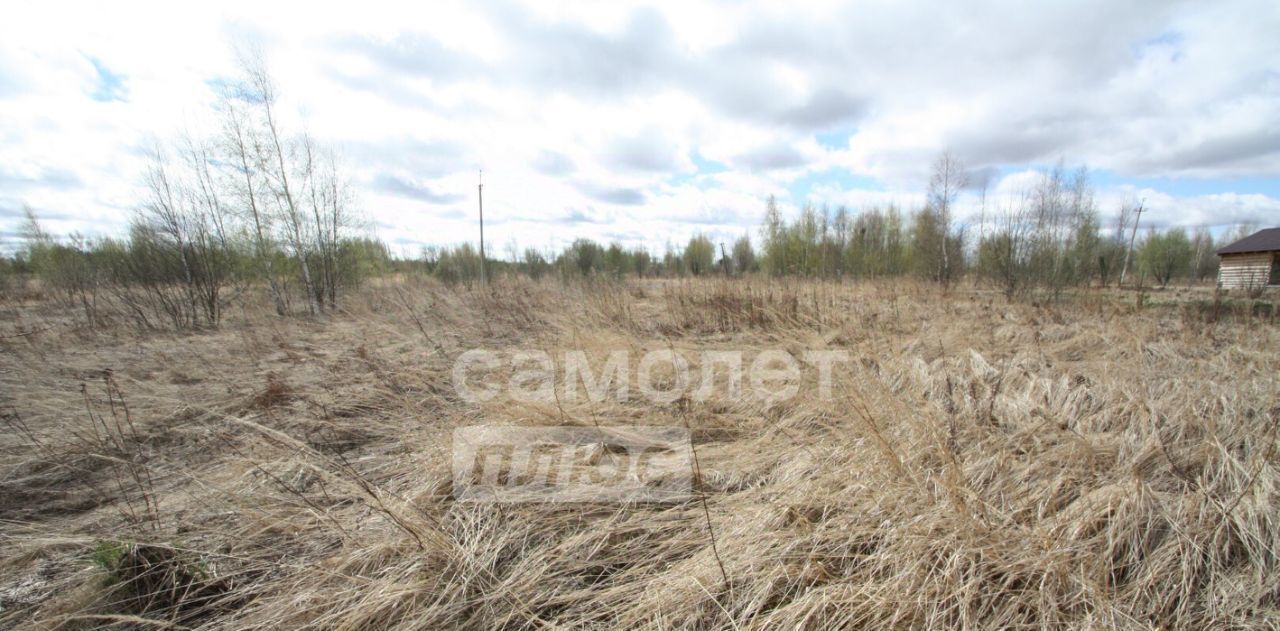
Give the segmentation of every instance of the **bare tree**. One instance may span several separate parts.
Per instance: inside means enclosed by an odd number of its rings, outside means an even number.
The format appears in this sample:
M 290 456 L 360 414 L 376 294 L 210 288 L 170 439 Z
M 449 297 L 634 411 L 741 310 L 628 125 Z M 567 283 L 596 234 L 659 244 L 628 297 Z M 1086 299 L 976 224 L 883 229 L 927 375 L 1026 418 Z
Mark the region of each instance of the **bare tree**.
M 228 88 L 221 96 L 223 149 L 233 172 L 231 193 L 240 199 L 244 213 L 249 221 L 254 249 L 254 259 L 261 268 L 261 274 L 265 279 L 277 314 L 283 316 L 287 311 L 287 301 L 274 270 L 275 252 L 270 238 L 271 230 L 270 217 L 263 206 L 262 191 L 264 185 L 260 157 L 265 153 L 261 137 L 244 108 L 247 95 L 242 91 Z
M 303 143 L 305 186 L 311 211 L 315 239 L 313 250 L 318 266 L 315 277 L 317 300 L 333 309 L 336 305 L 337 288 L 341 281 L 342 267 L 340 244 L 343 230 L 350 227 L 352 219 L 348 210 L 351 199 L 350 187 L 343 179 L 337 167 L 337 159 L 333 152 L 320 150 L 315 145 L 310 136 L 304 134 Z
M 178 161 L 158 143 L 153 147 L 144 177 L 147 194 L 134 221 L 129 251 L 116 263 L 114 292 L 145 327 L 153 320 L 148 315 L 166 315 L 177 328 L 219 325 L 223 304 L 222 289 L 232 278 L 230 245 L 227 234 L 226 212 L 211 165 L 212 159 L 207 145 L 186 137 L 178 144 Z
M 1207 226 L 1200 226 L 1195 229 L 1192 241 L 1195 254 L 1192 265 L 1192 270 L 1189 278 L 1189 282 L 1198 282 L 1216 276 L 1217 268 L 1217 258 L 1214 254 L 1214 242 L 1212 234 Z
M 294 170 L 293 157 L 287 150 L 276 111 L 277 95 L 276 87 L 260 50 L 255 49 L 241 54 L 240 62 L 248 82 L 248 86 L 253 92 L 248 101 L 257 107 L 263 119 L 265 140 L 260 148 L 265 153 L 261 157 L 264 167 L 265 181 L 276 203 L 285 238 L 298 264 L 307 298 L 308 310 L 311 315 L 318 315 L 321 310 L 308 259 L 308 229 L 302 205 L 291 179 Z
M 191 243 L 191 254 L 189 261 L 193 268 L 193 288 L 206 320 L 212 327 L 220 323 L 222 303 L 221 291 L 223 286 L 234 279 L 231 269 L 231 248 L 227 233 L 227 210 L 220 192 L 221 187 L 211 167 L 213 160 L 211 147 L 207 142 L 197 141 L 188 135 L 182 141 L 183 156 L 189 179 L 186 184 L 189 191 L 189 239 Z
M 90 243 L 75 233 L 62 243 L 44 230 L 32 208 L 24 204 L 23 209 L 25 220 L 20 232 L 26 242 L 26 254 L 27 262 L 45 286 L 52 290 L 57 299 L 69 307 L 79 306 L 83 311 L 86 323 L 91 328 L 98 326 L 100 319 L 98 304 L 98 292 L 100 285 L 100 273 L 91 258 Z
M 1031 262 L 1035 236 L 1034 205 L 1034 191 L 1023 189 L 1015 199 L 1007 199 L 994 215 L 994 232 L 978 246 L 978 268 L 986 276 L 1001 286 L 1006 296 L 1011 297 L 1029 288 L 1034 280 Z
M 1034 191 L 1033 213 L 1035 229 L 1031 272 L 1034 276 L 1034 282 L 1057 289 L 1062 285 L 1063 245 L 1067 238 L 1068 220 L 1067 181 L 1063 162 L 1059 161 L 1052 169 L 1041 173 Z
M 950 284 L 958 265 L 954 265 L 952 259 L 957 258 L 962 254 L 955 246 L 955 236 L 952 229 L 954 205 L 961 191 L 967 184 L 967 176 L 963 164 L 949 151 L 945 151 L 934 160 L 927 195 L 927 208 L 931 209 L 941 235 L 937 245 L 940 249 L 936 278 L 945 284 Z
M 182 281 L 188 295 L 187 300 L 192 303 L 196 300 L 194 294 L 193 272 L 188 253 L 190 214 L 183 206 L 187 200 L 182 199 L 186 192 L 171 174 L 167 156 L 162 147 L 157 142 L 152 148 L 149 158 L 149 164 L 143 178 L 149 195 L 143 205 L 139 223 L 168 241 L 176 253 L 181 264 Z M 175 324 L 181 327 L 188 325 L 185 314 L 175 314 Z

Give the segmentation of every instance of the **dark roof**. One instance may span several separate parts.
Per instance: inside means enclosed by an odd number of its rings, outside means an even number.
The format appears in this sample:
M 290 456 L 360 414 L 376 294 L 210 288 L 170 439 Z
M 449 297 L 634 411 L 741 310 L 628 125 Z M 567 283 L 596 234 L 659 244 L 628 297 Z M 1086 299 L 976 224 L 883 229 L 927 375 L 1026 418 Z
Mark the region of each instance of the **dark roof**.
M 1280 228 L 1267 228 L 1259 231 L 1245 238 L 1230 244 L 1220 249 L 1216 253 L 1220 255 L 1273 251 L 1280 250 Z

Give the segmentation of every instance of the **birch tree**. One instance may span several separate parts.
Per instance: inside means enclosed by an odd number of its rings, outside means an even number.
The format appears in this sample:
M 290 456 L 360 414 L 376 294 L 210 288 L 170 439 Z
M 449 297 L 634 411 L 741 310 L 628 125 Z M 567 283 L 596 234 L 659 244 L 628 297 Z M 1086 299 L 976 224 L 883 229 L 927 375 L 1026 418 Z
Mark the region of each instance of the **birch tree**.
M 308 259 L 309 250 L 308 246 L 309 230 L 297 187 L 291 180 L 294 175 L 293 156 L 287 149 L 277 111 L 277 90 L 260 51 L 254 50 L 241 55 L 241 63 L 251 95 L 247 101 L 255 106 L 262 117 L 264 140 L 259 148 L 265 183 L 275 204 L 285 241 L 298 264 L 307 298 L 308 312 L 317 316 L 321 310 Z
M 928 188 L 926 213 L 932 214 L 932 218 L 920 217 L 927 221 L 931 219 L 938 233 L 936 241 L 930 245 L 938 249 L 937 253 L 928 253 L 927 256 L 936 260 L 936 268 L 935 279 L 944 284 L 950 284 L 959 266 L 952 259 L 959 259 L 962 255 L 952 230 L 954 206 L 960 192 L 967 184 L 967 175 L 961 162 L 947 150 L 937 157 L 934 162 Z
M 266 153 L 261 137 L 246 109 L 247 99 L 250 95 L 239 89 L 227 88 L 221 96 L 222 131 L 221 129 L 223 151 L 232 172 L 230 193 L 240 201 L 241 213 L 248 222 L 258 274 L 266 283 L 277 315 L 284 316 L 287 312 L 287 301 L 274 268 L 275 251 L 271 234 L 272 225 L 263 198 L 265 184 L 260 157 Z

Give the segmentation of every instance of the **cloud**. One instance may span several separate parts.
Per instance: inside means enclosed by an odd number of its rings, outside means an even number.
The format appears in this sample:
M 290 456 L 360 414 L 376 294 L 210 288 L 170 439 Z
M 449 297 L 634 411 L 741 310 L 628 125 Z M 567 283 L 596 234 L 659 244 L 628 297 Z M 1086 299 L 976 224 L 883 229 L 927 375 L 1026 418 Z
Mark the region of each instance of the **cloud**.
M 605 186 L 594 184 L 581 183 L 576 187 L 584 194 L 595 200 L 612 204 L 631 206 L 643 205 L 647 200 L 647 196 L 641 189 L 635 188 Z
M 559 177 L 569 175 L 576 171 L 576 166 L 571 158 L 561 153 L 547 150 L 543 150 L 534 158 L 531 164 L 535 170 L 544 175 L 555 177 Z
M 677 38 L 666 15 L 653 8 L 642 7 L 630 12 L 616 32 L 605 33 L 573 20 L 549 21 L 538 18 L 519 6 L 510 4 L 489 10 L 510 53 L 503 63 L 493 63 L 445 46 L 436 35 L 415 32 L 384 38 L 343 36 L 331 41 L 336 52 L 361 56 L 374 65 L 376 74 L 350 75 L 334 72 L 335 77 L 351 86 L 410 101 L 401 78 L 406 75 L 426 78 L 437 84 L 482 80 L 518 87 L 542 96 L 557 93 L 607 102 L 664 89 L 676 89 L 690 94 L 722 115 L 791 126 L 803 130 L 821 129 L 860 118 L 869 100 L 831 84 L 798 90 L 771 72 L 762 72 L 759 48 L 728 45 L 694 56 Z M 803 32 L 792 37 L 804 39 Z
M 732 158 L 731 162 L 736 166 L 752 170 L 769 170 L 782 169 L 803 166 L 809 162 L 805 154 L 789 143 L 778 142 L 750 149 Z
M 473 57 L 448 48 L 437 39 L 429 34 L 417 32 L 404 32 L 387 39 L 373 37 L 368 35 L 336 34 L 325 38 L 325 47 L 333 52 L 360 55 L 368 58 L 382 68 L 396 74 L 414 76 L 423 76 L 439 80 L 459 79 L 475 71 L 478 61 Z
M 0 99 L 6 99 L 14 97 L 24 92 L 27 83 L 19 69 L 19 64 L 9 60 L 4 50 L 0 49 Z
M 425 202 L 431 204 L 447 205 L 461 201 L 467 197 L 459 194 L 438 192 L 429 185 L 416 183 L 409 180 L 388 174 L 383 174 L 376 177 L 371 184 L 372 189 L 379 192 Z
M 57 167 L 41 167 L 30 165 L 21 171 L 9 169 L 0 164 L 0 190 L 8 192 L 21 192 L 33 189 L 51 189 L 61 191 L 69 191 L 84 187 L 84 182 L 76 172 L 68 169 Z
M 965 174 L 964 181 L 968 190 L 976 191 L 980 192 L 990 187 L 997 179 L 999 175 L 999 169 L 992 166 L 988 166 L 969 170 Z
M 1280 162 L 1280 128 L 1263 131 L 1236 132 L 1199 140 L 1190 145 L 1172 151 L 1156 160 L 1137 161 L 1137 165 L 1152 169 L 1162 164 L 1172 166 L 1180 170 L 1210 169 L 1217 167 L 1247 166 L 1251 164 Z
M 69 221 L 73 221 L 77 218 L 75 214 L 52 211 L 48 211 L 34 210 L 38 221 L 43 223 L 50 221 L 56 221 L 60 222 Z M 6 205 L 0 205 L 0 217 L 20 220 L 20 224 L 25 224 L 26 220 L 26 211 L 20 204 Z
M 94 85 L 90 95 L 93 100 L 102 102 L 117 101 L 127 101 L 128 91 L 125 84 L 126 77 L 110 70 L 97 58 L 90 56 L 87 58 L 96 74 Z
M 656 130 L 646 130 L 634 135 L 614 138 L 607 144 L 602 157 L 606 164 L 616 170 L 638 172 L 669 172 L 679 169 L 680 159 L 677 146 L 665 139 L 661 133 Z
M 512 68 L 515 73 L 535 85 L 569 91 L 579 91 L 596 96 L 610 98 L 619 94 L 634 93 L 660 84 L 681 61 L 678 45 L 664 16 L 653 8 L 640 8 L 629 16 L 619 33 L 605 34 L 573 21 L 550 23 L 534 19 L 522 11 L 509 11 L 504 14 L 514 45 L 521 51 Z
M 373 140 L 348 140 L 339 142 L 346 155 L 356 164 L 388 166 L 399 172 L 412 173 L 417 177 L 436 178 L 460 172 L 471 172 L 475 167 L 474 158 L 462 144 L 451 140 L 406 138 L 384 139 Z
M 1070 145 L 1081 133 L 1087 125 L 1068 117 L 1052 117 L 1048 118 L 1027 118 L 1007 120 L 1005 124 L 1006 131 L 993 133 L 992 127 L 980 126 L 969 129 L 957 129 L 946 138 L 946 145 L 959 155 L 963 155 L 967 161 L 985 165 L 1000 164 L 1015 164 L 1042 161 L 1053 156 L 1054 152 Z
M 804 104 L 790 109 L 783 113 L 780 119 L 802 129 L 823 129 L 857 120 L 861 117 L 867 105 L 866 100 L 839 89 L 831 87 L 823 87 L 812 94 Z
M 1241 224 L 1274 225 L 1280 214 L 1280 200 L 1260 194 L 1246 194 L 1226 193 L 1177 197 L 1154 190 L 1129 187 L 1121 187 L 1101 193 L 1099 203 L 1109 217 L 1124 200 L 1142 199 L 1146 210 L 1142 217 L 1142 227 L 1154 226 L 1165 227 L 1173 226 L 1192 227 L 1204 226 L 1223 227 Z
M 880 204 L 918 205 L 935 155 L 949 148 L 975 176 L 991 177 L 990 196 L 998 200 L 1020 170 L 1067 161 L 1109 174 L 1097 194 L 1105 213 L 1125 195 L 1147 196 L 1154 221 L 1185 225 L 1243 220 L 1276 221 L 1280 193 L 1280 5 L 1264 0 L 1106 2 L 1011 5 L 990 0 L 954 5 L 895 3 L 778 3 L 693 0 L 649 6 L 641 0 L 587 5 L 506 0 L 484 3 L 443 0 L 418 7 L 368 2 L 355 11 L 317 5 L 301 19 L 292 8 L 233 0 L 224 4 L 152 9 L 167 27 L 159 32 L 108 6 L 83 6 L 70 21 L 63 10 L 33 4 L 24 19 L 0 23 L 0 204 L 17 209 L 24 201 L 52 217 L 51 230 L 120 235 L 138 198 L 142 159 L 133 148 L 186 130 L 203 137 L 217 132 L 213 78 L 236 77 L 231 38 L 248 37 L 262 44 L 279 84 L 281 122 L 289 134 L 303 130 L 341 154 L 359 198 L 379 236 L 409 245 L 475 240 L 470 204 L 477 170 L 483 169 L 487 237 L 540 247 L 584 236 L 626 235 L 630 245 L 685 241 L 694 231 L 737 236 L 758 222 L 769 194 L 793 211 L 807 202 L 859 208 Z M 977 188 L 962 194 L 964 212 L 976 207 Z M 13 231 L 15 217 L 0 217 L 0 230 Z

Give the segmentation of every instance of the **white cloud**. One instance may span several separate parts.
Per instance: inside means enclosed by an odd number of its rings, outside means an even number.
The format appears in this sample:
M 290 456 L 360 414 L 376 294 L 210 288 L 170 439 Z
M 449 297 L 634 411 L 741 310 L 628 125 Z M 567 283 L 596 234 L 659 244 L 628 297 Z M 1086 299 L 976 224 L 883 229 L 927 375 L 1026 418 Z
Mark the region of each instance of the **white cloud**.
M 246 37 L 263 43 L 280 85 L 290 125 L 342 150 L 380 237 L 406 244 L 473 239 L 475 176 L 485 169 L 486 213 L 494 243 L 562 244 L 579 235 L 649 245 L 685 240 L 695 231 L 734 236 L 760 217 L 768 194 L 792 203 L 918 205 L 932 156 L 948 147 L 974 169 L 1004 169 L 993 191 L 1015 186 L 1019 164 L 1083 163 L 1114 175 L 1097 196 L 1105 214 L 1127 197 L 1146 197 L 1152 222 L 1192 225 L 1280 220 L 1280 5 L 1268 1 L 1033 4 L 979 3 L 911 5 L 885 1 L 794 5 L 686 0 L 668 3 L 364 3 L 328 6 L 243 1 L 202 5 L 25 3 L 9 9 L 0 36 L 0 232 L 13 232 L 22 202 L 44 213 L 54 231 L 118 233 L 137 198 L 141 150 L 152 137 L 206 133 L 213 123 L 211 81 L 235 73 L 233 43 Z M 1124 183 L 1124 178 L 1199 178 L 1214 191 L 1192 195 Z M 120 78 L 122 100 L 94 100 L 104 76 L 94 63 Z M 848 146 L 829 150 L 814 140 L 820 132 L 849 132 Z M 828 175 L 836 170 L 877 181 L 879 190 L 860 189 Z M 804 175 L 820 178 L 798 198 L 788 189 Z M 699 172 L 698 160 L 715 162 L 729 171 Z

